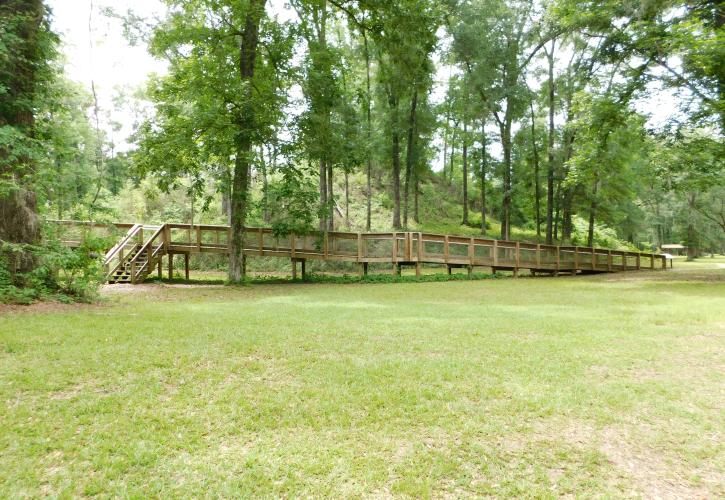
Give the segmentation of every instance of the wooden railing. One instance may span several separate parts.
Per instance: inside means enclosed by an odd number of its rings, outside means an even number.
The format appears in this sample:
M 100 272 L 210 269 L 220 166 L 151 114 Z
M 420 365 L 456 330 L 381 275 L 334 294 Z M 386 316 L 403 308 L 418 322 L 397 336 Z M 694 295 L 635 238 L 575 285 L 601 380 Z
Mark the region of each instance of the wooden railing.
M 390 263 L 394 265 L 416 265 L 421 263 L 444 264 L 450 267 L 491 267 L 497 270 L 511 270 L 517 273 L 519 269 L 553 273 L 566 272 L 612 272 L 643 269 L 666 268 L 665 256 L 658 254 L 575 246 L 558 246 L 475 237 L 468 237 L 417 232 L 388 232 L 366 233 L 342 232 L 314 232 L 303 235 L 276 235 L 271 228 L 251 227 L 244 231 L 244 253 L 248 256 L 266 256 L 290 258 L 296 261 L 312 259 L 361 263 Z M 139 253 L 149 264 L 165 254 L 215 253 L 228 254 L 231 237 L 231 227 L 220 225 L 195 225 L 171 223 L 162 226 L 147 240 Z M 128 224 L 117 224 L 119 228 L 136 227 Z
M 143 243 L 143 226 L 135 223 L 122 239 L 110 250 L 106 254 L 103 262 L 105 275 L 107 279 L 121 266 L 125 264 L 125 259 L 136 246 Z
M 154 266 L 166 252 L 165 236 L 167 228 L 163 225 L 156 228 L 149 238 L 145 242 L 129 262 L 130 266 L 131 282 L 135 283 L 150 273 Z

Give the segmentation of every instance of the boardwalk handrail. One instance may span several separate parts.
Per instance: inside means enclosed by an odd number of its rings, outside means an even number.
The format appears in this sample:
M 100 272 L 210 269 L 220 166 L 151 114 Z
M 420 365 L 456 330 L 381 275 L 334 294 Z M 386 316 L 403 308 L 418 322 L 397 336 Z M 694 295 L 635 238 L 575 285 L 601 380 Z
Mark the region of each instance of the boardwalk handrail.
M 374 232 L 313 231 L 306 234 L 277 235 L 271 227 L 246 227 L 243 252 L 247 256 L 268 256 L 290 258 L 294 263 L 311 259 L 357 263 L 366 270 L 369 263 L 392 263 L 394 271 L 405 265 L 415 266 L 417 272 L 422 263 L 446 265 L 450 269 L 454 267 L 467 267 L 470 271 L 474 266 L 513 271 L 516 276 L 521 268 L 544 273 L 612 272 L 642 269 L 666 268 L 666 260 L 663 254 L 566 245 L 561 246 L 493 239 L 481 236 L 465 236 L 406 231 Z M 168 223 L 161 226 L 143 246 L 133 259 L 136 264 L 146 258 L 148 266 L 168 254 L 171 261 L 174 254 L 184 254 L 188 261 L 188 255 L 194 253 L 212 253 L 229 254 L 232 228 L 226 225 Z M 117 224 L 118 228 L 135 227 L 129 224 Z M 70 220 L 61 224 L 73 224 Z M 158 239 L 160 243 L 151 249 Z M 661 266 L 654 265 L 659 259 Z M 138 271 L 134 276 L 144 274 Z

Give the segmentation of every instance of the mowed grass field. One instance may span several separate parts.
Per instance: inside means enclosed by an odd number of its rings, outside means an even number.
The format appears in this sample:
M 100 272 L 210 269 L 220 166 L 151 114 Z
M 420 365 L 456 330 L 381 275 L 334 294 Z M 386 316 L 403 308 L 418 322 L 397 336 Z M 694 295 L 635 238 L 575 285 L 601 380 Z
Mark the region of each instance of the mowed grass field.
M 725 268 L 725 261 L 704 259 L 695 266 L 677 262 L 675 271 L 591 277 L 531 278 L 435 283 L 359 284 L 282 284 L 239 287 L 147 285 L 106 290 L 104 304 L 92 306 L 38 306 L 0 310 L 0 497 L 42 496 L 219 497 L 428 497 L 495 496 L 499 497 L 622 496 L 713 498 L 725 496 Z

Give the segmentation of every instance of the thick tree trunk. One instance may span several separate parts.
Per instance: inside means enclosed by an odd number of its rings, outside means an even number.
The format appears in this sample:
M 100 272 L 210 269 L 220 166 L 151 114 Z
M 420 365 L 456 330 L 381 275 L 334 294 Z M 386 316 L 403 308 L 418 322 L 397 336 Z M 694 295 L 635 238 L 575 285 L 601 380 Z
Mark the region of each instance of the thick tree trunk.
M 418 99 L 418 90 L 415 88 L 412 95 L 408 127 L 408 131 L 406 155 L 406 163 L 404 187 L 403 226 L 407 228 L 408 224 L 408 216 L 409 198 L 410 184 L 414 163 L 416 111 Z
M 466 120 L 464 120 L 463 127 L 462 161 L 463 163 L 462 181 L 463 197 L 463 216 L 462 225 L 469 225 L 468 214 L 469 210 L 468 203 L 468 143 L 467 128 L 468 124 Z
M 17 0 L 0 3 L 0 18 L 16 17 L 18 21 L 9 25 L 12 46 L 8 50 L 2 63 L 9 71 L 1 73 L 0 85 L 4 90 L 3 103 L 0 109 L 0 125 L 14 128 L 25 137 L 32 138 L 35 134 L 34 106 L 38 81 L 37 70 L 46 63 L 39 35 L 46 11 L 41 0 Z M 0 181 L 10 184 L 0 191 L 0 256 L 6 260 L 13 281 L 20 286 L 24 285 L 17 275 L 31 270 L 37 265 L 32 252 L 26 249 L 17 251 L 3 248 L 3 243 L 35 245 L 40 241 L 40 226 L 35 193 L 29 190 L 29 176 L 32 172 L 32 160 L 21 152 L 16 160 L 7 160 L 17 153 L 0 148 Z
M 240 75 L 243 91 L 243 107 L 237 117 L 237 128 L 235 140 L 235 149 L 236 157 L 232 183 L 231 218 L 231 225 L 232 235 L 230 247 L 229 278 L 230 282 L 239 282 L 245 278 L 245 270 L 243 250 L 246 215 L 248 204 L 249 171 L 253 150 L 252 131 L 255 126 L 254 114 L 255 110 L 251 101 L 252 97 L 252 90 L 251 81 L 254 76 L 259 37 L 259 27 L 264 12 L 265 0 L 249 0 L 249 4 L 240 46 L 239 67 Z

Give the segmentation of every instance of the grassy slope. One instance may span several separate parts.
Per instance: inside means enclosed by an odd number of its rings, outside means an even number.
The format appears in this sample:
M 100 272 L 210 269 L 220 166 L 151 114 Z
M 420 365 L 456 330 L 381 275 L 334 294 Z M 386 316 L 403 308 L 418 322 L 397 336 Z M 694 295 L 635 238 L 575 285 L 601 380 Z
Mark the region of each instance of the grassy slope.
M 264 495 L 269 496 L 464 495 L 531 496 L 644 494 L 648 496 L 715 497 L 724 495 L 723 376 L 725 345 L 725 270 L 703 269 L 702 265 L 689 271 L 616 276 L 383 285 L 263 285 L 240 288 L 142 286 L 133 292 L 112 294 L 108 306 L 1 314 L 0 322 L 0 496 L 105 494 L 141 496 Z
M 473 236 L 480 236 L 480 213 L 476 211 L 469 212 L 469 226 L 461 225 L 463 209 L 459 200 L 460 194 L 455 187 L 444 186 L 439 180 L 433 178 L 421 185 L 420 208 L 421 224 L 413 222 L 413 198 L 411 194 L 410 202 L 409 225 L 410 230 L 446 234 Z M 350 211 L 350 226 L 355 230 L 363 229 L 366 221 L 365 179 L 362 175 L 357 174 L 350 177 L 351 206 Z M 386 193 L 376 188 L 372 203 L 372 222 L 373 230 L 391 230 L 392 214 L 392 202 Z M 536 241 L 535 231 L 514 227 L 512 231 L 512 239 Z M 500 223 L 491 216 L 488 216 L 489 227 L 487 234 L 492 237 L 500 237 Z M 344 210 L 344 185 L 341 178 L 337 178 L 338 183 L 335 190 L 340 207 Z M 346 227 L 344 218 L 337 217 L 336 221 L 343 231 Z

